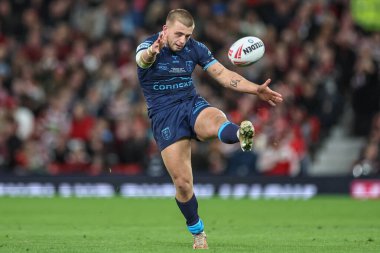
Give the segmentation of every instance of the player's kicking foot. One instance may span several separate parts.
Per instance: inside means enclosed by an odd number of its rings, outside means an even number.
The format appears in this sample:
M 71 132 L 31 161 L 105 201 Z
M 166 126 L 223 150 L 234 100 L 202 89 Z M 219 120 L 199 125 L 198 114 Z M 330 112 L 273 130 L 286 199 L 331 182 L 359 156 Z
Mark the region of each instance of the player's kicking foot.
M 255 131 L 253 126 L 251 122 L 249 121 L 243 121 L 242 123 L 241 121 L 239 132 L 239 137 L 241 148 L 244 151 L 248 151 L 252 150 L 253 144 L 253 136 L 255 135 Z
M 193 249 L 208 249 L 207 238 L 205 232 L 201 232 L 201 233 L 193 235 L 194 240 Z

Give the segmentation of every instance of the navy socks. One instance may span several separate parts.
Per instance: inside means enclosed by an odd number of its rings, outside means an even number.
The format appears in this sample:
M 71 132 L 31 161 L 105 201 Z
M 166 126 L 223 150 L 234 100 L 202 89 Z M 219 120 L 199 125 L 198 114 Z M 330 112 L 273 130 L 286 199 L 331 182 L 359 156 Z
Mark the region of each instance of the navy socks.
M 221 127 L 219 128 L 218 133 L 218 138 L 223 142 L 229 144 L 231 144 L 239 142 L 239 140 L 237 134 L 238 129 L 239 131 L 239 126 L 235 124 L 228 121 L 224 123 L 223 123 Z
M 192 234 L 198 234 L 204 231 L 204 226 L 203 221 L 199 218 L 198 213 L 198 203 L 196 198 L 194 194 L 189 201 L 185 202 L 181 202 L 176 199 L 176 202 L 178 206 L 185 218 L 188 229 Z M 221 127 L 219 128 L 218 133 L 218 138 L 223 142 L 229 144 L 240 142 L 236 132 L 239 130 L 239 126 L 228 121 L 223 123 Z
M 201 219 L 199 218 L 198 213 L 198 203 L 196 198 L 194 194 L 190 200 L 186 202 L 179 202 L 176 198 L 176 202 L 178 206 L 185 218 L 188 229 L 192 234 L 197 234 L 201 233 L 204 229 L 204 225 Z

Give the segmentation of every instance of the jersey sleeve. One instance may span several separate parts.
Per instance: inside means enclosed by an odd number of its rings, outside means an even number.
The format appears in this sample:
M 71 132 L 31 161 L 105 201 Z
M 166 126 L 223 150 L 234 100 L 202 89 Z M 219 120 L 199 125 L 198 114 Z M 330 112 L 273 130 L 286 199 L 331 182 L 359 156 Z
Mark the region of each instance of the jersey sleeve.
M 203 43 L 196 41 L 196 50 L 198 57 L 198 64 L 205 70 L 212 65 L 218 61 L 214 58 L 214 57 L 211 52 Z
M 147 49 L 149 47 L 153 44 L 154 41 L 153 41 L 149 39 L 146 40 L 139 45 L 136 49 L 136 55 L 139 51 Z
M 141 62 L 140 58 L 142 51 L 143 50 L 148 49 L 154 42 L 157 38 L 158 36 L 157 34 L 155 35 L 150 37 L 145 40 L 140 44 L 138 46 L 136 49 L 136 60 L 137 66 L 143 69 L 145 69 L 151 66 L 151 64 L 145 64 L 145 65 Z
M 158 37 L 159 35 L 159 33 L 156 34 L 146 39 L 140 44 L 138 46 L 136 49 L 136 55 L 139 51 L 144 50 L 151 46 Z

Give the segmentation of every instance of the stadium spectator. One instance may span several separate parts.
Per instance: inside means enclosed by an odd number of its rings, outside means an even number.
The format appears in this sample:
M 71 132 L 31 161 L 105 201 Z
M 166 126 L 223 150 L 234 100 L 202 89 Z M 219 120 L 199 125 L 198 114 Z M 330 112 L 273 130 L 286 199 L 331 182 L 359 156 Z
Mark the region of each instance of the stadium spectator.
M 354 69 L 354 73 L 351 81 L 352 89 L 352 104 L 354 112 L 354 133 L 360 136 L 366 135 L 370 131 L 371 122 L 374 116 L 380 109 L 380 105 L 379 100 L 380 96 L 379 75 L 379 69 L 373 58 L 370 46 L 372 44 L 370 44 L 361 47 Z
M 273 123 L 275 125 L 274 132 L 269 135 L 265 148 L 261 151 L 259 151 L 259 162 L 258 169 L 261 173 L 265 175 L 288 176 L 297 176 L 300 172 L 300 162 L 303 150 L 298 150 L 295 144 L 298 140 L 296 134 L 292 130 L 285 119 L 280 117 L 275 119 Z
M 369 143 L 363 148 L 361 156 L 358 161 L 357 161 L 353 167 L 353 176 L 358 177 L 365 176 L 369 176 L 379 174 L 380 166 L 380 158 L 379 154 L 380 152 L 379 148 L 379 144 L 371 141 L 370 143 Z
M 87 114 L 84 104 L 78 102 L 74 106 L 72 114 L 72 117 L 70 129 L 69 138 L 76 139 L 80 139 L 85 141 L 89 139 L 90 137 L 90 132 L 92 129 L 94 125 L 94 118 Z
M 373 119 L 370 132 L 368 136 L 368 141 L 361 153 L 360 156 L 353 166 L 353 175 L 356 177 L 375 175 L 380 174 L 380 110 Z

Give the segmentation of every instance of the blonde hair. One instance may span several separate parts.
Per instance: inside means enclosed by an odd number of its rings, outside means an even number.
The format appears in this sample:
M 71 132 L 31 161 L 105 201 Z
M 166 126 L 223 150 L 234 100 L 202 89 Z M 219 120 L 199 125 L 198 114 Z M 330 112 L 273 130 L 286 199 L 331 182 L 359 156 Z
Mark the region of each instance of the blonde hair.
M 187 27 L 190 27 L 195 26 L 193 17 L 192 16 L 187 10 L 183 9 L 172 9 L 168 14 L 166 19 L 166 23 L 170 22 L 171 23 L 175 23 L 173 22 L 178 21 Z

